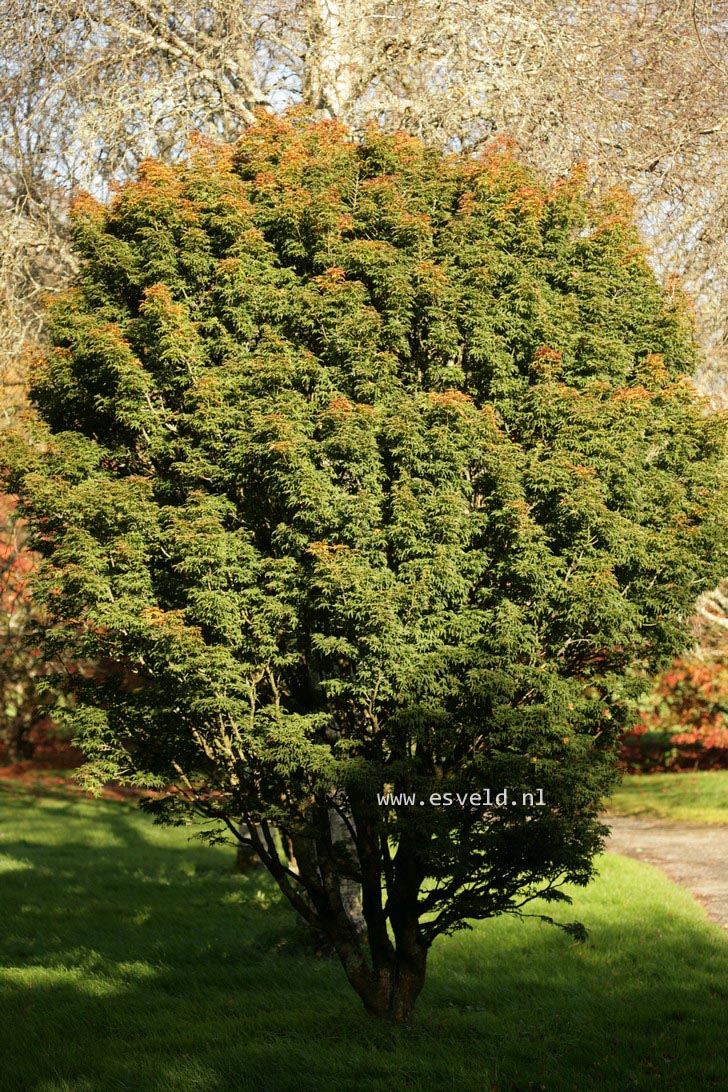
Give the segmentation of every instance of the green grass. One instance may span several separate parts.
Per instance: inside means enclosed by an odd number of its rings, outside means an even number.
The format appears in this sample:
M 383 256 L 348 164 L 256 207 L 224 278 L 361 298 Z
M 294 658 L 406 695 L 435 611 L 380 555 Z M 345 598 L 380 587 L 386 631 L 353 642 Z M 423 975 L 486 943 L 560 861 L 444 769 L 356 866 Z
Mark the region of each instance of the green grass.
M 663 818 L 676 821 L 688 821 L 717 824 L 728 824 L 728 770 L 640 775 L 627 775 L 608 803 L 608 811 L 612 814 Z
M 232 850 L 188 842 L 186 830 L 159 828 L 124 804 L 38 796 L 0 782 L 0 1086 L 4 1092 L 238 1092 L 407 1092 L 502 1092 L 725 1088 L 728 1084 L 724 1047 L 728 1034 L 728 944 L 689 896 L 647 865 L 612 856 L 603 858 L 600 878 L 564 911 L 586 922 L 592 934 L 585 946 L 536 921 L 496 920 L 440 941 L 433 950 L 428 983 L 419 1005 L 417 1026 L 408 1033 L 380 1026 L 365 1015 L 336 962 L 309 954 L 288 911 L 263 875 L 243 877 L 230 872 Z

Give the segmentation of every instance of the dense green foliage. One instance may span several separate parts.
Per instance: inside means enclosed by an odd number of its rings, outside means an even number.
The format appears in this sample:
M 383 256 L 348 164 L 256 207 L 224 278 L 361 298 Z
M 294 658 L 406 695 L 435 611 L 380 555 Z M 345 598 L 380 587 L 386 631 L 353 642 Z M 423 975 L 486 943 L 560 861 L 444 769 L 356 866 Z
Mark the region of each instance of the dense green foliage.
M 586 890 L 574 890 L 576 911 L 593 925 L 587 945 L 565 945 L 560 935 L 534 921 L 522 923 L 504 918 L 435 943 L 416 1028 L 404 1035 L 360 1017 L 356 1000 L 332 961 L 313 958 L 274 884 L 259 873 L 245 878 L 230 871 L 231 851 L 188 842 L 187 831 L 156 828 L 127 805 L 31 794 L 10 782 L 0 782 L 0 1063 L 3 1087 L 11 1092 L 102 1092 L 136 1089 L 152 1092 L 393 1092 L 520 1092 L 545 1088 L 550 1092 L 700 1091 L 725 1087 L 728 1068 L 722 1044 L 728 1033 L 728 944 L 690 895 L 644 864 L 608 855 L 600 861 L 600 877 Z
M 233 148 L 199 146 L 175 169 L 152 162 L 105 207 L 85 198 L 76 208 L 75 237 L 82 268 L 77 287 L 52 308 L 53 348 L 40 363 L 34 385 L 43 449 L 11 451 L 12 477 L 44 559 L 35 590 L 57 625 L 48 632 L 51 653 L 73 642 L 79 655 L 124 665 L 125 677 L 77 684 L 76 728 L 99 773 L 178 787 L 159 807 L 172 819 L 189 806 L 246 832 L 298 911 L 331 939 L 368 1008 L 407 1016 L 414 998 L 394 1003 L 387 992 L 411 973 L 419 991 L 427 949 L 436 935 L 589 880 L 602 833 L 596 812 L 612 778 L 614 743 L 630 692 L 628 669 L 653 670 L 683 649 L 690 606 L 724 572 L 726 539 L 720 499 L 723 433 L 681 377 L 694 363 L 690 323 L 676 286 L 663 292 L 645 260 L 623 196 L 589 200 L 579 173 L 549 189 L 503 149 L 476 160 L 445 156 L 408 137 L 372 132 L 356 143 L 337 125 L 265 118 Z M 379 792 L 479 791 L 543 791 L 544 808 L 381 806 Z M 348 914 L 342 879 L 361 887 L 368 947 Z M 267 822 L 298 843 L 296 869 L 280 856 Z

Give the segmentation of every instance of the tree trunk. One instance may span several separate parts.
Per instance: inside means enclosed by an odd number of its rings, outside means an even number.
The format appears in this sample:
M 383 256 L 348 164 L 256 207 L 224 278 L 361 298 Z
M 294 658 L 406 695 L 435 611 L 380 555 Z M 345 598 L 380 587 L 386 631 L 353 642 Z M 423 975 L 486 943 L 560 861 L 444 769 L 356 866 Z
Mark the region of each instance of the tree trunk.
M 0 742 L 4 743 L 7 752 L 9 764 L 14 765 L 33 758 L 34 746 L 28 735 L 29 727 L 21 718 L 17 718 L 14 723 L 10 722 L 3 733 Z
M 351 982 L 361 997 L 367 1013 L 383 1021 L 404 1027 L 411 1026 L 415 1005 L 424 985 L 426 968 L 426 950 L 420 950 L 415 956 L 405 959 L 397 958 L 393 967 L 382 968 L 379 972 L 375 972 L 370 984 L 362 989 L 356 982 Z
M 367 930 L 362 907 L 361 886 L 356 880 L 342 875 L 338 881 L 341 900 L 348 918 L 352 923 L 360 936 L 365 937 Z M 332 842 L 343 850 L 349 858 L 353 866 L 359 868 L 359 863 L 355 846 L 350 832 L 344 820 L 337 810 L 333 807 L 328 810 Z M 354 821 L 349 811 L 350 822 Z
M 411 1026 L 415 1005 L 424 985 L 425 977 L 425 957 L 423 956 L 421 966 L 400 968 L 389 998 L 389 1008 L 385 1018 L 395 1024 L 407 1027 Z
M 419 930 L 418 895 L 420 883 L 412 853 L 403 852 L 390 894 L 389 912 L 382 904 L 381 875 L 377 831 L 367 830 L 366 818 L 359 814 L 354 830 L 354 814 L 348 809 L 348 821 L 332 806 L 322 806 L 317 819 L 305 833 L 282 831 L 287 868 L 279 868 L 275 860 L 264 857 L 283 893 L 321 941 L 338 956 L 349 981 L 369 1014 L 393 1025 L 409 1027 L 417 999 L 424 985 L 428 946 Z M 293 887 L 286 876 L 290 869 L 300 879 L 300 886 Z
M 253 846 L 239 841 L 236 847 L 235 867 L 237 871 L 244 874 L 257 869 L 266 867 Z M 255 826 L 252 831 L 248 831 L 244 828 L 240 829 L 239 833 L 241 837 L 245 836 L 250 837 L 257 832 Z
M 307 0 L 305 8 L 309 44 L 304 73 L 303 98 L 319 115 L 330 118 L 342 118 L 355 93 L 357 65 L 356 48 L 362 17 L 361 6 L 349 0 Z
M 236 870 L 241 873 L 247 873 L 264 867 L 256 852 L 250 847 L 246 845 L 238 845 L 236 852 Z

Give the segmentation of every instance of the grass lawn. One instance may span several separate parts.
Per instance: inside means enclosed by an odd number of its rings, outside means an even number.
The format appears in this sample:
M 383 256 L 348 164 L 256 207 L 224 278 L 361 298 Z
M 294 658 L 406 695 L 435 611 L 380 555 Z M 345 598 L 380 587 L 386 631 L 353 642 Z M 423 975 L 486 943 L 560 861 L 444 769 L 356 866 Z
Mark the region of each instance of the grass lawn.
M 719 824 L 728 824 L 728 769 L 690 773 L 664 773 L 644 775 L 626 775 L 621 785 L 608 802 L 608 811 L 612 814 L 663 818 L 678 821 L 689 821 Z
M 190 842 L 185 830 L 159 828 L 126 804 L 34 795 L 16 784 L 0 782 L 0 1084 L 4 1092 L 238 1092 L 446 1092 L 579 1092 L 661 1088 L 697 1090 L 728 1087 L 724 1047 L 728 1037 L 728 943 L 687 894 L 647 865 L 617 857 L 603 858 L 600 877 L 587 891 L 578 891 L 571 915 L 587 923 L 592 935 L 585 946 L 536 921 L 495 920 L 436 943 L 415 1030 L 403 1032 L 380 1026 L 365 1015 L 336 962 L 309 955 L 287 910 L 264 875 L 240 876 L 230 872 L 233 850 Z

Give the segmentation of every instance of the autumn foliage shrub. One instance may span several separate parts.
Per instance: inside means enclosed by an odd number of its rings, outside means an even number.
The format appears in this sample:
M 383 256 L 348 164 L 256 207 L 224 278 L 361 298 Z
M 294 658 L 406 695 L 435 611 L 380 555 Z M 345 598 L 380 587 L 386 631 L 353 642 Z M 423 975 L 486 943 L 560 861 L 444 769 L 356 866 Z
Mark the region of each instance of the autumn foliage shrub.
M 638 722 L 624 736 L 622 758 L 628 769 L 647 771 L 652 770 L 728 767 L 728 663 L 723 656 L 715 658 L 690 658 L 676 659 L 670 668 L 659 676 L 654 687 L 642 704 Z
M 14 766 L 22 762 L 58 766 L 77 765 L 81 754 L 69 744 L 73 733 L 58 723 L 57 715 L 74 701 L 71 692 L 53 683 L 61 665 L 56 655 L 55 662 L 48 660 L 41 647 L 43 627 L 47 617 L 39 602 L 35 602 L 30 591 L 38 557 L 28 546 L 26 529 L 22 520 L 17 518 L 15 496 L 0 496 L 0 764 L 6 762 Z M 79 673 L 89 676 L 98 675 L 100 665 L 69 658 L 68 650 L 59 648 L 56 653 L 63 659 L 63 671 L 70 676 Z
M 33 555 L 25 546 L 22 526 L 15 517 L 15 502 L 13 497 L 3 495 L 0 499 L 0 756 L 14 764 L 33 755 L 36 746 L 47 738 L 51 723 L 48 717 L 48 699 L 44 699 L 39 688 L 48 671 L 40 651 L 29 642 L 29 632 L 35 615 L 30 596 L 29 579 L 34 563 Z

